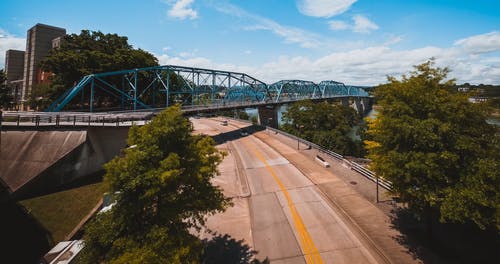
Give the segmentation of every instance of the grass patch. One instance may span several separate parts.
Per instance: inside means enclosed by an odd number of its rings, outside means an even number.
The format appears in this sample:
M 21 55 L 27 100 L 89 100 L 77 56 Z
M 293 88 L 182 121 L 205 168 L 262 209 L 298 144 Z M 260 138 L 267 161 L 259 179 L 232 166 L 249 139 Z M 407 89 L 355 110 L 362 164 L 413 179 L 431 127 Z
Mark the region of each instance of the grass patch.
M 62 241 L 76 226 L 95 206 L 101 197 L 104 191 L 104 187 L 102 182 L 79 187 L 51 194 L 20 201 L 21 204 L 51 233 L 54 243 Z

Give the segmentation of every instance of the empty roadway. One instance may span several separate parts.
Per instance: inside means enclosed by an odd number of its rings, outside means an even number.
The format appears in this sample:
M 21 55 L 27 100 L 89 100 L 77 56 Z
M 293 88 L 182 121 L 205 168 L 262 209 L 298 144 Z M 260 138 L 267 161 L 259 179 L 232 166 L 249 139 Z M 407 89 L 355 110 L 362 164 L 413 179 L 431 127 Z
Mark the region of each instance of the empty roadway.
M 192 119 L 195 130 L 199 133 L 214 135 L 221 133 L 226 141 L 218 147 L 229 153 L 220 167 L 221 175 L 214 180 L 215 184 L 222 187 L 226 195 L 233 197 L 234 206 L 228 209 L 225 213 L 213 216 L 208 221 L 208 228 L 222 234 L 226 233 L 238 240 L 243 239 L 254 249 L 258 251 L 257 258 L 262 259 L 268 257 L 272 263 L 377 263 L 378 257 L 358 239 L 358 235 L 350 229 L 343 218 L 333 208 L 315 184 L 279 153 L 253 135 L 242 136 L 236 131 L 240 128 L 233 125 L 223 126 L 219 121 L 212 119 Z

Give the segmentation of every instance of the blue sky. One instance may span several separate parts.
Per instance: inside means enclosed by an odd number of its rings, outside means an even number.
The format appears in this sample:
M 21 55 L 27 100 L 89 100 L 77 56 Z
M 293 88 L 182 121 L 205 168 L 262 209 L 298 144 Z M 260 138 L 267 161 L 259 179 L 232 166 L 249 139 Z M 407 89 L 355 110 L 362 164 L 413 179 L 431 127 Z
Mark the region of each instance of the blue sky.
M 387 75 L 398 76 L 410 70 L 412 66 L 434 56 L 438 65 L 451 67 L 451 76 L 462 82 L 500 84 L 500 1 L 494 0 L 463 1 L 459 0 L 378 0 L 155 0 L 122 0 L 80 1 L 56 0 L 48 1 L 0 1 L 0 69 L 4 64 L 6 49 L 24 49 L 27 30 L 37 22 L 66 28 L 69 33 L 78 33 L 82 28 L 128 36 L 130 43 L 157 56 L 161 64 L 174 64 L 245 72 L 268 82 L 284 79 L 302 79 L 316 81 L 331 79 L 350 84 L 375 85 L 385 81 Z

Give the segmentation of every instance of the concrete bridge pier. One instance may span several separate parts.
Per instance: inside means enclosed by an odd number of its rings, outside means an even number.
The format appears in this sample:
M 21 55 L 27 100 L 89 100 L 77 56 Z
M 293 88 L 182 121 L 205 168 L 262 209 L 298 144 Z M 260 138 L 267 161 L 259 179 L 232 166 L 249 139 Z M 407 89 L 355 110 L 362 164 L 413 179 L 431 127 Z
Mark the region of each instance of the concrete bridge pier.
M 342 106 L 346 106 L 349 107 L 350 105 L 349 98 L 347 97 L 343 97 L 342 99 L 341 97 L 341 102 Z
M 372 110 L 373 105 L 374 101 L 373 98 L 361 98 L 362 103 L 364 107 L 364 112 L 363 114 L 365 115 Z
M 373 104 L 373 98 L 354 98 L 354 106 L 358 113 L 362 116 L 366 115 L 372 108 Z
M 358 114 L 362 116 L 365 112 L 365 107 L 361 99 L 359 98 L 354 98 L 355 109 L 357 110 Z
M 278 126 L 278 107 L 280 106 L 259 106 L 258 109 L 258 121 L 260 125 L 269 126 L 275 128 L 279 127 Z

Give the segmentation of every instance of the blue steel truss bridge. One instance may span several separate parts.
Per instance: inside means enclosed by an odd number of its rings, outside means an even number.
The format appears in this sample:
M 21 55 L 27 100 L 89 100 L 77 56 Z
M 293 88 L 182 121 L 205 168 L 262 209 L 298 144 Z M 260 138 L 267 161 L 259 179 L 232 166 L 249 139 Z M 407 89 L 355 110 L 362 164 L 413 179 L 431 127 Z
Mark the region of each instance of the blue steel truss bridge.
M 332 81 L 323 81 L 319 83 L 301 80 L 282 80 L 272 84 L 267 84 L 255 78 L 244 73 L 169 65 L 93 74 L 85 76 L 73 87 L 63 94 L 48 107 L 47 112 L 74 111 L 82 112 L 131 111 L 150 110 L 168 107 L 173 104 L 180 104 L 187 111 L 196 109 L 198 111 L 205 109 L 229 109 L 267 105 L 278 105 L 308 99 L 315 100 L 341 98 L 365 98 L 369 97 L 368 93 L 361 87 L 346 85 L 340 82 Z

